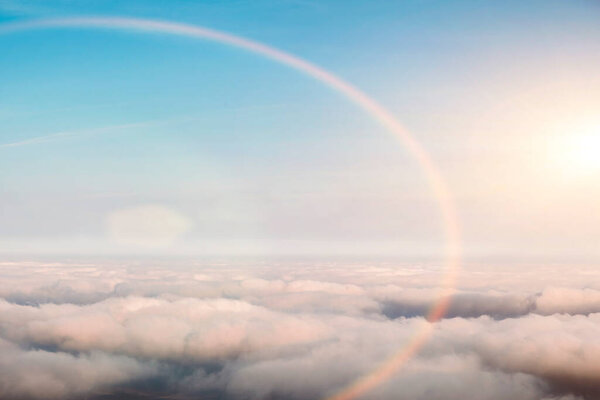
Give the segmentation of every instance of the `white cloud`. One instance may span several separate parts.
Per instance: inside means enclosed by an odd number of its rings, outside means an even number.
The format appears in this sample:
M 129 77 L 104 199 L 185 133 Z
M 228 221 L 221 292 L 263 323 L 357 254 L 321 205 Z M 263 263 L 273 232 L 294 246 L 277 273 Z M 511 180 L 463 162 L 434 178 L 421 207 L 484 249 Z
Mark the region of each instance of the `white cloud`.
M 156 366 L 150 362 L 142 362 L 126 357 L 93 352 L 75 355 L 64 352 L 45 351 L 37 349 L 27 350 L 0 338 L 0 351 L 2 355 L 0 359 L 0 397 L 9 399 L 16 398 L 60 399 L 74 395 L 84 395 L 93 394 L 99 388 L 127 382 L 156 374 Z
M 265 264 L 208 262 L 203 264 L 153 261 L 140 265 L 106 261 L 99 263 L 78 264 L 1 262 L 0 266 L 0 340 L 4 357 L 0 364 L 0 398 L 54 398 L 104 393 L 119 397 L 120 390 L 133 390 L 154 399 L 171 393 L 189 399 L 216 392 L 228 399 L 307 399 L 327 396 L 376 368 L 409 341 L 423 322 L 423 314 L 435 299 L 439 269 L 434 267 L 397 267 L 388 264 L 288 263 Z M 437 323 L 429 341 L 392 379 L 365 395 L 367 399 L 570 399 L 596 399 L 600 391 L 596 378 L 600 373 L 600 316 L 596 290 L 583 287 L 578 278 L 562 280 L 566 287 L 528 288 L 513 274 L 514 290 L 508 292 L 509 282 L 490 279 L 497 271 L 470 268 L 465 271 L 464 287 L 459 287 L 449 317 Z M 549 282 L 560 273 L 558 269 L 548 276 Z M 31 370 L 41 379 L 33 381 Z M 143 386 L 144 379 L 155 383 Z M 389 311 L 394 305 L 397 316 Z

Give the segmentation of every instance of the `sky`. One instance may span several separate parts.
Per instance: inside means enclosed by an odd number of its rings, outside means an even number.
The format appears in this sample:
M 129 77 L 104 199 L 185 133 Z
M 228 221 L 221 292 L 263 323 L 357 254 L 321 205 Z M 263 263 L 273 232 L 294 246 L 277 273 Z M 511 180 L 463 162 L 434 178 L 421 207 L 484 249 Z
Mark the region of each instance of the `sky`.
M 33 30 L 0 34 L 0 251 L 4 254 L 56 254 L 379 255 L 434 259 L 443 253 L 444 237 L 439 205 L 419 164 L 401 142 L 363 110 L 323 84 L 285 66 L 243 50 L 208 41 L 156 33 L 75 28 Z M 246 2 L 132 1 L 125 4 L 97 1 L 0 1 L 0 23 L 69 16 L 114 16 L 164 20 L 207 27 L 264 43 L 312 62 L 356 86 L 387 108 L 420 143 L 439 169 L 457 208 L 464 256 L 476 259 L 509 259 L 598 260 L 600 173 L 598 139 L 585 146 L 580 137 L 600 135 L 600 51 L 599 5 L 593 1 L 510 1 L 506 2 L 446 1 L 260 1 Z
M 0 0 L 0 398 L 10 400 L 214 399 L 223 400 L 597 400 L 600 396 L 600 87 L 600 4 L 596 1 L 373 1 L 254 0 L 210 1 Z M 101 18 L 219 36 L 247 47 L 164 32 L 96 26 L 48 26 L 50 21 L 84 18 Z

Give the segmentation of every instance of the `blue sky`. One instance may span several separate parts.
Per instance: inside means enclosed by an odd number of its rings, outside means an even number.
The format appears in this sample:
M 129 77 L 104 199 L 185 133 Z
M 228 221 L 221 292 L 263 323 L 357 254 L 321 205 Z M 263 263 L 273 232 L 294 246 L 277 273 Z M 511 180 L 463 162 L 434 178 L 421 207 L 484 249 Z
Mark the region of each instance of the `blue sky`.
M 0 235 L 2 252 L 117 252 L 121 251 L 216 252 L 355 253 L 421 256 L 438 254 L 442 242 L 438 210 L 419 168 L 397 141 L 360 109 L 316 81 L 256 55 L 214 43 L 164 35 L 81 29 L 48 29 L 0 35 Z M 562 257 L 597 258 L 599 180 L 582 171 L 564 175 L 559 154 L 544 151 L 557 137 L 576 135 L 589 125 L 599 126 L 600 7 L 593 1 L 478 2 L 474 1 L 278 1 L 142 2 L 0 1 L 0 23 L 52 17 L 104 15 L 168 20 L 209 27 L 269 44 L 320 65 L 361 88 L 397 116 L 431 154 L 454 192 L 463 228 L 468 255 L 538 256 L 549 253 Z M 120 240 L 137 217 L 162 221 L 174 232 L 158 245 Z M 114 219 L 126 212 L 129 217 L 113 226 Z

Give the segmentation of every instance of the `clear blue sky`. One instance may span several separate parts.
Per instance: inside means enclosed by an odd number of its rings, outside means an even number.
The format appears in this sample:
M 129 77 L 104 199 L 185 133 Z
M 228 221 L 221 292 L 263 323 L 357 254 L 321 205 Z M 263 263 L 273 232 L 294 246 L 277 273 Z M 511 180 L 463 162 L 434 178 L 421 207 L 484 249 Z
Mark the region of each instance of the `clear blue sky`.
M 76 29 L 47 29 L 0 35 L 0 236 L 2 252 L 95 252 L 146 251 L 240 253 L 262 252 L 438 255 L 441 241 L 439 213 L 418 167 L 402 147 L 366 114 L 328 88 L 292 70 L 252 54 L 210 42 L 156 34 Z M 52 17 L 103 15 L 168 20 L 213 28 L 269 44 L 320 65 L 372 95 L 403 122 L 437 161 L 457 200 L 467 253 L 518 256 L 553 254 L 589 258 L 598 257 L 598 181 L 581 173 L 561 178 L 560 160 L 543 152 L 554 136 L 576 135 L 578 127 L 600 120 L 600 5 L 593 1 L 257 1 L 103 1 L 0 1 L 0 23 Z M 145 232 L 130 232 L 140 219 L 154 219 Z M 162 227 L 173 234 L 152 239 Z

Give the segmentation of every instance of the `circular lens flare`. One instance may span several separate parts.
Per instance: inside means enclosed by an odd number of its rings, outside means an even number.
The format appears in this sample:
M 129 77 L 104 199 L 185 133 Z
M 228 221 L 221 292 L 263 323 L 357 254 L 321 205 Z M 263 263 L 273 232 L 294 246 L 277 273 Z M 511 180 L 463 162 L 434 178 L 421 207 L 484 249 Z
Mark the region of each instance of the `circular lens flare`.
M 335 90 L 357 105 L 399 139 L 403 145 L 414 158 L 422 169 L 440 209 L 442 226 L 445 236 L 445 256 L 444 269 L 438 301 L 432 306 L 422 326 L 401 349 L 382 362 L 376 369 L 328 398 L 330 400 L 351 400 L 365 393 L 388 379 L 413 355 L 422 347 L 432 333 L 432 323 L 442 318 L 448 308 L 450 296 L 453 292 L 459 267 L 460 241 L 458 218 L 449 191 L 438 169 L 429 155 L 417 141 L 390 112 L 357 88 L 326 70 L 298 57 L 258 42 L 223 32 L 192 25 L 162 21 L 132 18 L 108 17 L 73 17 L 75 18 L 48 19 L 9 23 L 0 25 L 0 34 L 4 34 L 27 30 L 49 28 L 102 28 L 177 35 L 209 40 L 243 49 L 270 59 L 292 68 L 319 81 Z

